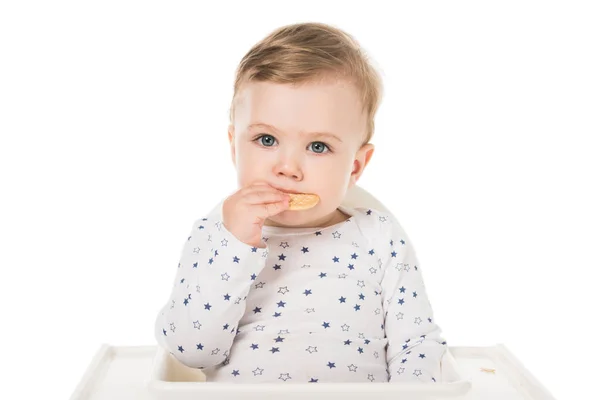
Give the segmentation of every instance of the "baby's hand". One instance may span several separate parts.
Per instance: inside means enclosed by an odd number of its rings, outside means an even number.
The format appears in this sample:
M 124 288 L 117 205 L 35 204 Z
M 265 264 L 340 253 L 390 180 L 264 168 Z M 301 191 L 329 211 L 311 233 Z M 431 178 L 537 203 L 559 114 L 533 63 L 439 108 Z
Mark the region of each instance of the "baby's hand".
M 289 195 L 276 189 L 265 183 L 260 182 L 241 189 L 224 200 L 223 207 L 223 221 L 225 228 L 241 241 L 251 246 L 265 248 L 262 244 L 262 228 L 266 219 L 279 213 L 285 210 L 289 207 Z

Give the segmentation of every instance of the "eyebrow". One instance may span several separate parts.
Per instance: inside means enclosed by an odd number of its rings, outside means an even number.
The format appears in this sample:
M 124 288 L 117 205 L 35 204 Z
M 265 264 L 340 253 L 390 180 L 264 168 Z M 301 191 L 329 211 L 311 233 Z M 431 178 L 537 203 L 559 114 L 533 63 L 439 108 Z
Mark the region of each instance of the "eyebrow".
M 336 135 L 332 133 L 328 132 L 307 132 L 303 135 L 312 136 L 325 137 L 329 137 L 336 140 L 340 142 L 342 142 L 342 140 Z M 261 128 L 267 129 L 280 133 L 281 131 L 271 125 L 262 123 L 255 123 L 248 125 L 248 130 L 252 129 Z

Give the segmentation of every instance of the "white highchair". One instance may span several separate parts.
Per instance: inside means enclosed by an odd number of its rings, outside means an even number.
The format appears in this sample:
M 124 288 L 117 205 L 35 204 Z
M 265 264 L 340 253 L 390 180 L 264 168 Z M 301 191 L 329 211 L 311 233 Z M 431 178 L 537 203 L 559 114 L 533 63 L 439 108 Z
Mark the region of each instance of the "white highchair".
M 264 400 L 272 399 L 283 400 L 300 399 L 323 400 L 331 397 L 350 400 L 375 398 L 379 400 L 435 400 L 439 399 L 504 400 L 554 400 L 552 396 L 503 344 L 481 347 L 450 346 L 441 361 L 442 382 L 424 383 L 360 383 L 284 384 L 280 383 L 266 384 L 229 384 L 205 382 L 203 373 L 198 369 L 190 368 L 182 364 L 160 346 L 116 346 L 103 344 L 89 365 L 70 400 L 92 399 L 97 400 L 145 399 L 162 400 L 235 400 L 239 399 Z M 342 205 L 349 207 L 361 206 L 380 210 L 393 215 L 385 206 L 366 190 L 355 185 L 349 192 Z

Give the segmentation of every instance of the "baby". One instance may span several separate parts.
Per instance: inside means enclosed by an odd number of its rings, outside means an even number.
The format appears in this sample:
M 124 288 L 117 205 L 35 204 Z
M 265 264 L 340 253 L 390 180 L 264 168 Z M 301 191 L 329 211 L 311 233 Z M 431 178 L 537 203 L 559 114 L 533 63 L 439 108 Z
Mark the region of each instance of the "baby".
M 170 298 L 157 317 L 155 334 L 159 344 L 186 366 L 203 369 L 208 382 L 275 383 L 372 382 L 440 382 L 441 374 L 440 362 L 447 348 L 426 294 L 421 271 L 411 242 L 394 217 L 380 210 L 341 205 L 349 188 L 356 184 L 373 154 L 374 117 L 381 99 L 381 79 L 353 38 L 337 28 L 322 23 L 302 23 L 279 28 L 253 47 L 238 66 L 230 115 L 229 137 L 232 161 L 237 169 L 238 189 L 195 223 L 182 252 Z M 298 201 L 306 200 L 304 206 L 296 207 Z

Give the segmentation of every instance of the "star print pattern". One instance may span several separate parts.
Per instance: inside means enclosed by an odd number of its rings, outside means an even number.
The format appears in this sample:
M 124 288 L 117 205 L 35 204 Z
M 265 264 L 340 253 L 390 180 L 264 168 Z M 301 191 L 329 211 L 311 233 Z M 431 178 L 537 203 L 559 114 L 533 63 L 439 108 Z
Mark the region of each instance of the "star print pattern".
M 250 383 L 395 382 L 437 382 L 441 380 L 440 361 L 447 347 L 440 328 L 433 320 L 433 313 L 424 285 L 422 273 L 411 241 L 393 216 L 373 209 L 339 207 L 351 218 L 329 227 L 296 229 L 267 226 L 263 227 L 263 248 L 252 247 L 238 240 L 223 224 L 222 207 L 217 207 L 211 214 L 194 222 L 191 233 L 184 245 L 169 300 L 158 314 L 155 325 L 155 336 L 159 344 L 185 365 L 203 370 L 208 381 Z M 218 251 L 213 248 L 212 241 L 221 246 Z

